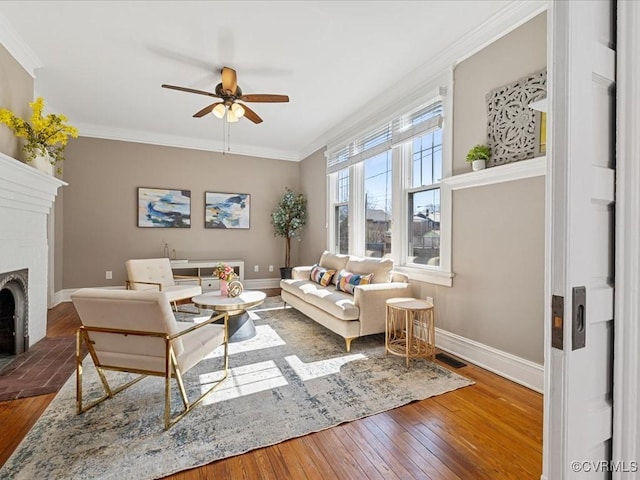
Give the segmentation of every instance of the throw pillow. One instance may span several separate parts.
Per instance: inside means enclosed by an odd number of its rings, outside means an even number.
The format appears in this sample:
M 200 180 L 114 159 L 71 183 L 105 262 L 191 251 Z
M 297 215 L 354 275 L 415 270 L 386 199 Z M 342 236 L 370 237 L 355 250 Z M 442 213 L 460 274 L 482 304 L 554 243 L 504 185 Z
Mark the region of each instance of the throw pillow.
M 331 279 L 336 272 L 335 270 L 331 270 L 323 268 L 316 264 L 312 267 L 310 275 L 310 279 L 314 282 L 319 284 L 322 286 L 326 286 L 330 283 Z
M 370 283 L 373 276 L 373 274 L 362 275 L 358 274 L 351 273 L 345 270 L 341 270 L 338 275 L 336 282 L 336 290 L 342 291 L 350 294 L 354 294 L 354 287 L 358 285 L 365 285 Z

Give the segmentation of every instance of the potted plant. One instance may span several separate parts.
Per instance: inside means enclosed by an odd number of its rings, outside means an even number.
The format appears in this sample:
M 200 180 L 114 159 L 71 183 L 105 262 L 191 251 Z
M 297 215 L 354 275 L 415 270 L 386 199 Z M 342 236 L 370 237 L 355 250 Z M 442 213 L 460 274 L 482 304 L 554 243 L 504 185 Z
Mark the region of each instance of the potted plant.
M 490 149 L 487 145 L 478 144 L 471 148 L 467 154 L 466 161 L 472 164 L 472 170 L 476 171 L 484 169 L 486 166 L 486 161 L 490 159 L 491 154 Z
M 294 238 L 300 240 L 300 233 L 307 220 L 307 211 L 306 207 L 307 201 L 303 194 L 297 194 L 287 187 L 285 187 L 285 193 L 280 200 L 277 206 L 271 215 L 271 222 L 274 227 L 274 235 L 284 237 L 285 239 L 285 266 L 280 268 L 281 278 L 291 278 L 291 239 Z
M 0 123 L 4 124 L 12 130 L 17 137 L 25 138 L 26 142 L 22 149 L 25 154 L 25 159 L 27 163 L 33 162 L 36 167 L 52 174 L 53 166 L 57 167 L 57 173 L 62 173 L 58 164 L 64 160 L 64 153 L 69 137 L 77 138 L 79 130 L 67 124 L 68 118 L 63 115 L 50 114 L 43 117 L 44 100 L 40 97 L 29 104 L 32 110 L 32 114 L 29 122 L 18 117 L 8 109 L 0 109 Z M 38 164 L 38 160 L 44 160 L 44 164 Z

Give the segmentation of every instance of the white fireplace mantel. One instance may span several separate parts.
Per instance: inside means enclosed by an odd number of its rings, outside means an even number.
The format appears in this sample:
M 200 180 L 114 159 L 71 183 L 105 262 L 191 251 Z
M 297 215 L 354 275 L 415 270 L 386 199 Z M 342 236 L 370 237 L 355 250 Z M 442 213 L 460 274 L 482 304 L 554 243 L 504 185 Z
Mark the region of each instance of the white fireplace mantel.
M 0 204 L 4 207 L 41 213 L 48 214 L 56 196 L 58 188 L 67 184 L 63 181 L 54 177 L 47 175 L 32 167 L 0 152 Z
M 43 173 L 29 165 L 0 153 L 0 273 L 10 272 L 28 269 L 28 319 L 29 347 L 46 335 L 48 278 L 49 262 L 48 217 L 59 188 L 67 184 L 61 180 Z

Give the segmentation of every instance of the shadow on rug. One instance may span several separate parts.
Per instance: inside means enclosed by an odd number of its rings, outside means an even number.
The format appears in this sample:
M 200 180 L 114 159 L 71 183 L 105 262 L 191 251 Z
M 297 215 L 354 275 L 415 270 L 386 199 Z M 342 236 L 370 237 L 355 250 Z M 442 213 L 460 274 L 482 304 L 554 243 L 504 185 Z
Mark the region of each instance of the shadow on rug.
M 343 339 L 294 310 L 270 302 L 251 312 L 258 332 L 253 339 L 230 345 L 230 375 L 222 387 L 167 432 L 163 431 L 163 379 L 150 377 L 80 416 L 75 415 L 75 380 L 73 375 L 0 471 L 0 477 L 8 479 L 57 478 L 76 479 L 153 479 L 358 419 L 469 385 L 473 382 L 428 360 L 416 360 L 408 370 L 402 358 L 384 354 L 384 335 L 375 335 L 354 340 L 350 354 L 345 352 Z M 221 349 L 185 374 L 190 399 L 194 397 L 221 373 Z M 99 382 L 89 358 L 85 358 L 86 395 L 97 395 Z M 179 396 L 174 386 L 173 405 L 180 406 Z M 113 373 L 112 378 L 124 379 L 126 374 Z

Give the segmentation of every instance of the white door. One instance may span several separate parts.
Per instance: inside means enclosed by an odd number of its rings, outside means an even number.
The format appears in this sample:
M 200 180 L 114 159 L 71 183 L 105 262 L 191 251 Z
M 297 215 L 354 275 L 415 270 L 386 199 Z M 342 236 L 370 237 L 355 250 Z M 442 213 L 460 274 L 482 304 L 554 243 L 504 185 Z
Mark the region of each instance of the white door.
M 550 1 L 549 8 L 549 141 L 547 188 L 547 278 L 546 299 L 549 313 L 545 330 L 545 405 L 543 461 L 543 478 L 550 480 L 577 478 L 610 478 L 612 422 L 613 322 L 615 135 L 615 50 L 615 1 L 603 0 Z

